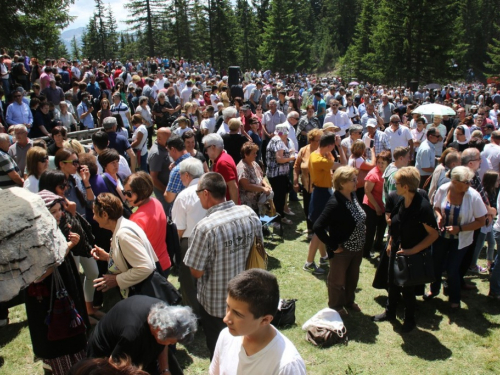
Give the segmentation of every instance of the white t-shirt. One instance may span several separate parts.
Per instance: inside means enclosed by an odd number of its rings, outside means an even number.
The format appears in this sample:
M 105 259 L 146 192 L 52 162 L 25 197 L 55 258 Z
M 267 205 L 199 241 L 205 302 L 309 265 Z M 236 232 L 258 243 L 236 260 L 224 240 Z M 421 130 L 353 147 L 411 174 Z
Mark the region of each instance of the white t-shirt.
M 348 166 L 349 166 L 353 167 L 359 170 L 361 166 L 365 160 L 361 157 L 359 157 L 355 159 L 351 157 L 350 157 L 348 161 Z
M 249 100 L 251 91 L 257 86 L 253 83 L 249 83 L 244 89 L 244 101 L 248 101 Z
M 24 182 L 24 183 L 23 187 L 29 191 L 36 194 L 39 192 L 39 181 L 34 175 L 30 175 Z
M 217 94 L 211 94 L 210 97 L 210 99 L 212 106 L 216 106 L 216 105 L 220 100 Z
M 224 121 L 219 128 L 217 132 L 217 134 L 221 135 L 226 134 L 230 132 L 228 124 L 227 125 Z
M 133 134 L 132 139 L 134 141 L 137 139 L 138 133 L 142 133 L 143 135 L 141 142 L 135 149 L 136 150 L 140 150 L 141 152 L 141 156 L 147 154 L 148 151 L 147 148 L 148 132 L 146 126 L 142 124 L 136 129 L 135 130 Z
M 176 225 L 178 230 L 184 230 L 182 238 L 190 238 L 194 228 L 199 221 L 206 216 L 206 210 L 202 207 L 201 202 L 196 192 L 198 179 L 198 177 L 192 181 L 190 185 L 178 194 L 174 202 L 172 209 L 172 220 Z
M 235 336 L 231 335 L 228 328 L 221 331 L 218 338 L 213 359 L 210 366 L 209 375 L 255 375 L 259 374 L 272 375 L 306 375 L 306 370 L 305 363 L 292 342 L 273 327 L 276 331 L 276 335 L 268 345 L 257 353 L 250 356 L 247 355 L 242 345 L 243 340 L 243 336 Z
M 185 104 L 190 101 L 192 90 L 192 88 L 186 86 L 182 91 L 181 94 L 180 98 L 181 98 L 183 104 Z
M 200 129 L 208 129 L 208 134 L 214 133 L 216 123 L 216 119 L 213 117 L 211 118 L 205 119 L 201 122 Z
M 174 134 L 178 135 L 179 137 L 183 135 L 186 132 L 190 130 L 192 130 L 188 127 L 187 127 L 183 129 L 179 127 L 174 130 Z
M 390 126 L 385 129 L 385 134 L 387 135 L 391 149 L 391 153 L 394 153 L 395 148 L 400 147 L 408 147 L 408 142 L 413 139 L 410 131 L 407 127 L 400 125 L 399 128 L 394 131 Z

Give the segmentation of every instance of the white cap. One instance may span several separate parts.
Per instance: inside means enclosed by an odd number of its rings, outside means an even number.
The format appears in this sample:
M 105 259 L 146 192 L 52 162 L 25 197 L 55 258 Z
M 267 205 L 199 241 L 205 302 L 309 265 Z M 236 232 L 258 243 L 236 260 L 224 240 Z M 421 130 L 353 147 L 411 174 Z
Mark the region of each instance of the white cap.
M 377 121 L 374 119 L 368 119 L 366 126 L 367 127 L 375 127 L 376 129 L 377 125 Z

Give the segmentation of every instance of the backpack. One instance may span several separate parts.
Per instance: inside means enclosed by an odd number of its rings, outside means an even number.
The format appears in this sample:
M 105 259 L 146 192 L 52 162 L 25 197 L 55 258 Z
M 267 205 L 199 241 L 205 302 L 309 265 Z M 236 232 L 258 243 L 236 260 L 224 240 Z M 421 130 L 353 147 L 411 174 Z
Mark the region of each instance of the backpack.
M 123 80 L 124 84 L 127 78 L 128 73 L 126 68 L 123 69 L 125 70 L 121 73 L 120 78 Z

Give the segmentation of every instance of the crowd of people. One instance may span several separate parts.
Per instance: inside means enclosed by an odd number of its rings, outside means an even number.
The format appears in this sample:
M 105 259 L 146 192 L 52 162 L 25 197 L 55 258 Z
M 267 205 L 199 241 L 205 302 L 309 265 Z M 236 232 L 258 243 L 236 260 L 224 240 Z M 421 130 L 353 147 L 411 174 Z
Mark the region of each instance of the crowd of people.
M 86 374 L 96 368 L 140 366 L 149 373 L 183 373 L 175 358 L 175 343 L 190 342 L 200 322 L 211 358 L 210 373 L 262 373 L 305 374 L 306 368 L 294 345 L 271 324 L 279 303 L 277 279 L 267 271 L 245 270 L 247 257 L 256 238 L 262 240 L 268 230 L 298 225 L 289 202 L 302 201 L 309 247 L 302 261 L 304 271 L 327 276 L 328 306 L 343 316 L 362 311 L 355 300 L 361 262 L 380 256 L 379 274 L 389 293 L 385 311 L 373 317 L 374 321 L 394 320 L 401 294 L 405 309 L 403 332 L 416 328 L 415 303 L 417 294 L 428 302 L 439 295 L 442 285 L 452 310 L 459 309 L 462 291 L 476 288 L 464 280 L 466 273 L 490 273 L 490 297 L 500 300 L 500 266 L 495 266 L 495 244 L 500 238 L 500 224 L 496 223 L 500 165 L 500 90 L 479 84 L 447 86 L 440 90 L 358 84 L 343 85 L 341 80 L 298 75 L 283 76 L 247 70 L 231 87 L 226 74 L 218 75 L 208 64 L 162 59 L 135 62 L 46 60 L 44 65 L 17 52 L 15 57 L 0 56 L 3 87 L 0 91 L 0 188 L 19 186 L 40 196 L 69 242 L 67 255 L 62 265 L 50 269 L 24 292 L 34 353 L 53 374 Z M 44 320 L 52 302 L 54 278 L 63 281 L 85 326 L 96 326 L 89 337 L 83 332 L 50 342 Z M 410 256 L 423 251 L 431 251 L 436 279 L 428 288 L 395 285 L 394 264 L 398 255 Z M 157 273 L 166 279 L 176 270 L 184 307 L 172 306 L 144 292 L 143 283 Z M 107 292 L 118 289 L 122 300 L 105 313 L 100 311 Z M 426 114 L 417 109 L 436 102 L 457 115 Z M 87 146 L 70 137 L 75 130 L 95 129 Z M 175 223 L 179 242 L 167 246 L 168 221 Z M 0 325 L 8 324 L 8 309 L 0 305 Z M 262 227 L 261 216 L 277 215 L 270 227 Z M 487 241 L 486 264 L 479 258 Z M 78 277 L 80 265 L 85 276 L 82 283 Z M 120 363 L 98 359 L 111 357 Z

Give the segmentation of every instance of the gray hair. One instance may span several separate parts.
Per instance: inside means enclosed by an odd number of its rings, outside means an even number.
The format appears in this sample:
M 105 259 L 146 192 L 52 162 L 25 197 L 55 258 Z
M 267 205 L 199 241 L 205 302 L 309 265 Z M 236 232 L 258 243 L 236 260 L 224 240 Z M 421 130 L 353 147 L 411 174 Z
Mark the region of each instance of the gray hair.
M 193 178 L 199 178 L 204 172 L 203 165 L 201 161 L 195 158 L 191 157 L 184 160 L 179 164 L 180 172 L 181 174 L 186 172 Z
M 211 133 L 202 138 L 202 142 L 205 146 L 205 148 L 209 146 L 214 145 L 221 150 L 224 149 L 224 142 L 222 138 L 219 134 L 215 133 Z
M 299 113 L 295 111 L 292 111 L 288 113 L 287 118 L 288 119 L 292 118 L 293 117 L 300 117 L 300 114 Z
M 475 159 L 479 156 L 480 156 L 480 151 L 475 148 L 468 148 L 463 151 L 461 157 L 461 162 L 462 166 L 467 166 L 467 164 Z
M 277 101 L 274 99 L 273 99 L 269 101 L 268 105 L 272 105 L 270 104 L 274 105 L 277 105 Z
M 227 123 L 226 119 L 228 119 L 235 118 L 238 114 L 238 112 L 235 107 L 226 107 L 222 112 L 223 118 L 226 123 Z
M 449 171 L 449 175 L 446 175 L 453 181 L 458 181 L 465 182 L 470 180 L 474 177 L 475 173 L 469 168 L 465 166 L 458 166 Z
M 170 306 L 163 302 L 158 302 L 151 307 L 148 317 L 148 324 L 154 329 L 158 329 L 158 338 L 163 341 L 170 338 L 175 338 L 180 343 L 184 344 L 191 342 L 197 330 L 197 318 L 190 307 L 176 306 Z
M 354 132 L 361 132 L 363 131 L 363 127 L 360 125 L 351 125 L 349 128 L 349 133 Z
M 158 99 L 163 98 L 164 100 L 166 96 L 165 92 L 162 92 L 158 93 L 157 97 Z
M 109 116 L 110 117 L 106 117 L 103 121 L 103 127 L 112 128 L 110 127 L 117 126 L 117 119 L 115 117 Z M 110 126 L 105 126 L 107 125 L 112 125 Z
M 140 104 L 144 101 L 149 102 L 149 101 L 148 97 L 144 96 L 140 96 L 139 100 L 139 104 Z

